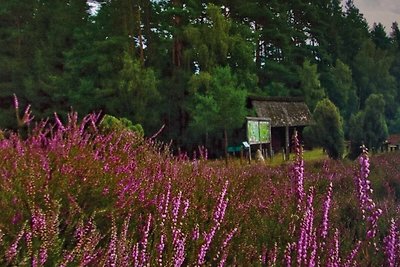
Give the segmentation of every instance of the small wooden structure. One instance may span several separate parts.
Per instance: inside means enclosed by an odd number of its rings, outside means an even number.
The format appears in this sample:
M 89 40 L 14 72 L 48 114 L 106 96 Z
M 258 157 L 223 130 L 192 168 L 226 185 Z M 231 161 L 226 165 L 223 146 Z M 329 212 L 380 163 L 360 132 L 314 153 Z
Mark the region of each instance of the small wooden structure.
M 298 131 L 301 139 L 301 134 L 304 127 L 310 125 L 315 124 L 310 111 L 302 98 L 294 97 L 256 97 L 252 96 L 248 98 L 248 107 L 254 110 L 258 118 L 259 117 L 266 117 L 271 119 L 271 132 L 272 148 L 275 153 L 283 150 L 288 157 L 288 155 L 291 149 L 291 142 L 290 138 L 296 129 Z
M 394 134 L 389 136 L 387 141 L 386 143 L 387 147 L 386 150 L 389 151 L 393 151 L 400 150 L 400 134 Z

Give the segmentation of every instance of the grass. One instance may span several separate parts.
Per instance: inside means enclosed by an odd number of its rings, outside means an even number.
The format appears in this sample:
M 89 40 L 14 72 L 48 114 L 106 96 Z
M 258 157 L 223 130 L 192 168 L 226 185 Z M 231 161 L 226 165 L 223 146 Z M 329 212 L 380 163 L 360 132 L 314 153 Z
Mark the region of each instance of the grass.
M 327 154 L 323 152 L 322 148 L 316 148 L 312 150 L 305 150 L 303 153 L 303 157 L 305 162 L 322 160 L 328 159 L 328 158 Z M 277 166 L 291 162 L 291 161 L 295 156 L 294 152 L 289 155 L 289 160 L 285 160 L 283 154 L 281 153 L 276 153 L 272 159 L 266 159 L 266 164 L 273 166 Z
M 311 150 L 304 150 L 303 153 L 303 158 L 305 162 L 310 162 L 323 160 L 328 159 L 328 155 L 324 152 L 322 148 L 315 148 Z M 265 164 L 271 166 L 278 166 L 287 164 L 292 162 L 292 160 L 295 156 L 295 154 L 291 153 L 288 160 L 285 160 L 284 157 L 283 153 L 276 153 L 272 159 L 270 158 L 266 158 L 265 160 Z M 241 161 L 239 158 L 230 156 L 229 163 L 232 164 L 237 165 L 241 165 L 248 164 L 248 158 L 243 158 Z M 222 160 L 217 160 L 214 165 L 215 166 L 224 166 L 225 164 L 225 160 L 221 159 Z M 251 164 L 255 164 L 257 163 L 254 158 L 254 155 L 252 158 Z

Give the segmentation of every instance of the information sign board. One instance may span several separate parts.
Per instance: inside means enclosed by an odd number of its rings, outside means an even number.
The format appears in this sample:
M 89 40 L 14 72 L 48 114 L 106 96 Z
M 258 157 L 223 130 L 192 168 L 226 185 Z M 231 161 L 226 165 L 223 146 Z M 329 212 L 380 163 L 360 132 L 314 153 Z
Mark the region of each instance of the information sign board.
M 260 143 L 270 143 L 270 135 L 271 137 L 270 130 L 270 122 L 268 121 L 259 121 L 259 127 Z
M 271 123 L 270 119 L 264 118 L 258 118 L 248 117 L 247 120 L 247 139 L 250 144 L 255 144 L 270 143 L 271 141 Z
M 249 120 L 247 123 L 248 143 L 249 142 L 250 144 L 254 143 L 258 143 L 259 139 L 259 128 L 258 121 Z

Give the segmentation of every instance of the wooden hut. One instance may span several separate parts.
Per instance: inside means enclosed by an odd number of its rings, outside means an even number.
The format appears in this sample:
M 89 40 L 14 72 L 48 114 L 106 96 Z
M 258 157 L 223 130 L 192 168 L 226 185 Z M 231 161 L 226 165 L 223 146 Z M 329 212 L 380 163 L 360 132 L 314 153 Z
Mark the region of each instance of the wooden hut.
M 304 101 L 303 98 L 291 97 L 255 97 L 253 96 L 248 99 L 249 108 L 253 109 L 258 117 L 265 117 L 271 119 L 271 130 L 272 148 L 275 152 L 284 151 L 287 155 L 290 151 L 291 143 L 290 139 L 293 134 L 295 129 L 299 132 L 300 136 L 304 127 L 314 123 L 311 113 Z
M 393 134 L 389 136 L 387 141 L 386 144 L 387 145 L 386 150 L 389 151 L 395 151 L 400 150 L 400 134 Z

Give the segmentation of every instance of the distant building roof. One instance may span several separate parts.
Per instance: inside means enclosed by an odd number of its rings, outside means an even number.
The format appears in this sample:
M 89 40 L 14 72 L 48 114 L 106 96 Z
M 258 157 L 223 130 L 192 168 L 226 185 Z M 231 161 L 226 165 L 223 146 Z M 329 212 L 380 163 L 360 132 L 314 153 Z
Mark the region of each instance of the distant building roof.
M 252 96 L 248 98 L 250 99 L 251 105 L 255 111 L 258 117 L 266 117 L 271 119 L 271 127 L 297 126 L 305 126 L 309 125 L 314 124 L 314 122 L 310 111 L 302 98 L 290 97 L 256 97 Z
M 391 144 L 395 145 L 400 144 L 400 134 L 392 134 L 394 135 L 390 135 L 388 138 L 388 143 Z

